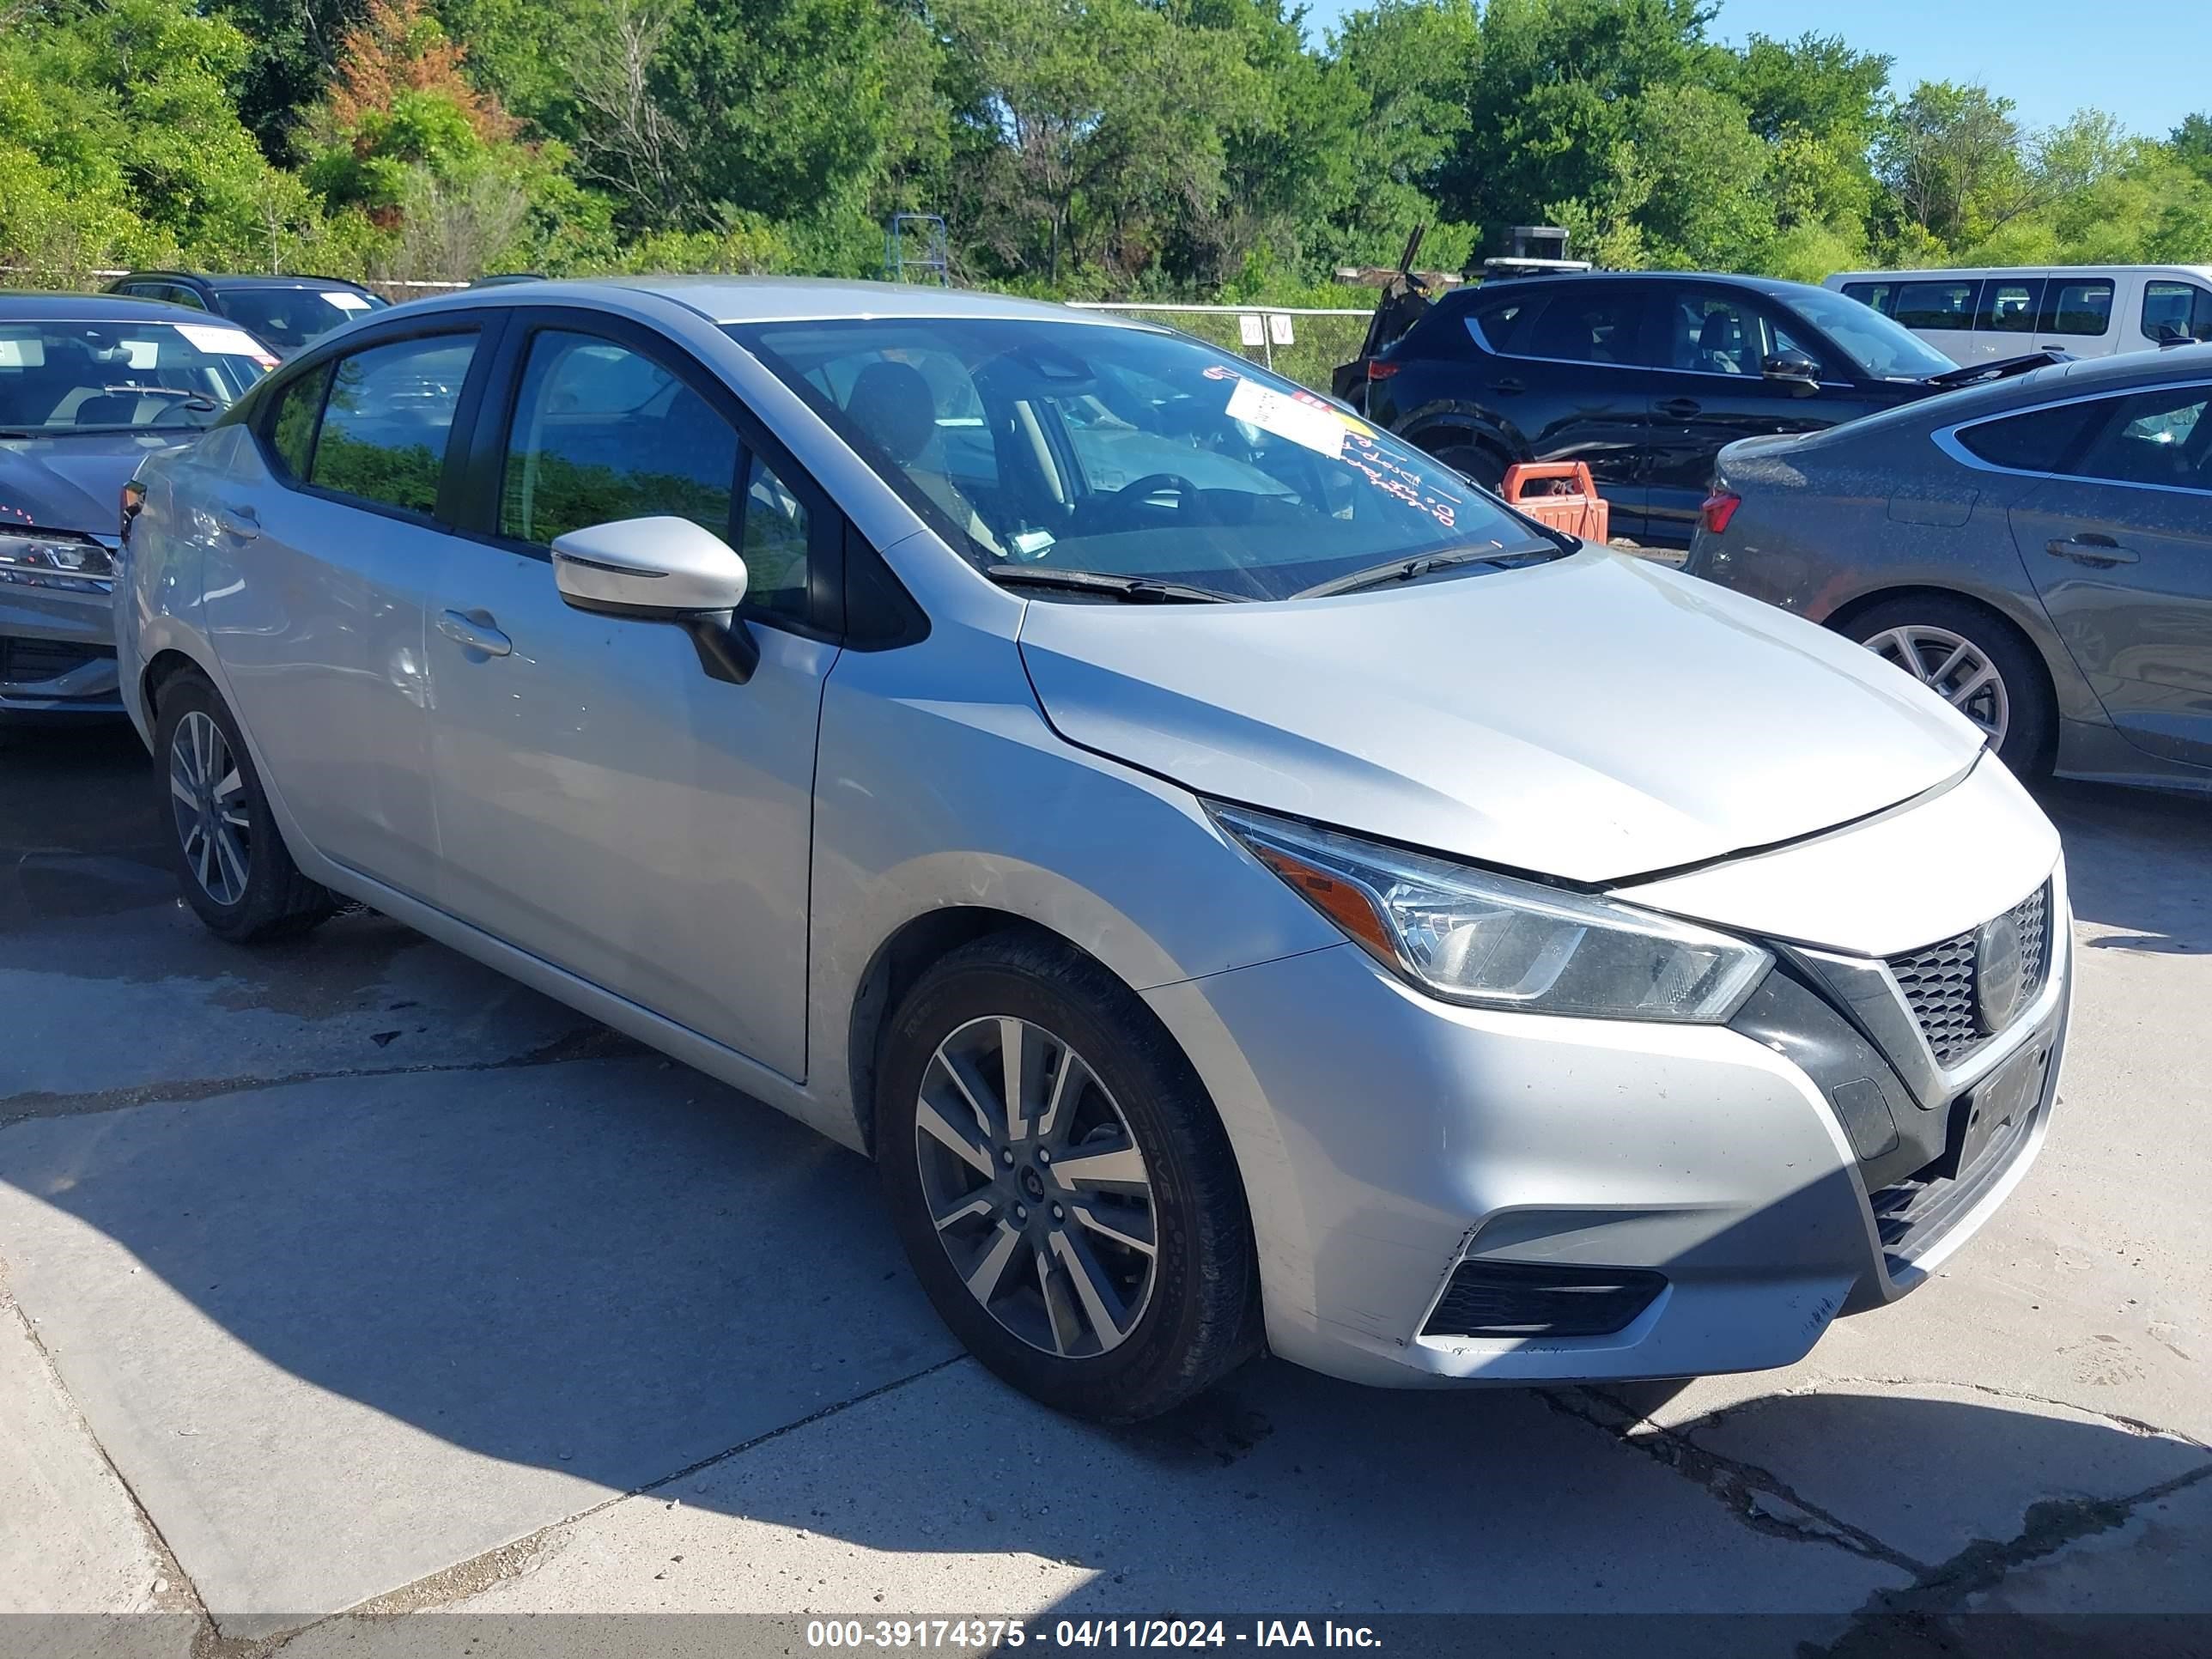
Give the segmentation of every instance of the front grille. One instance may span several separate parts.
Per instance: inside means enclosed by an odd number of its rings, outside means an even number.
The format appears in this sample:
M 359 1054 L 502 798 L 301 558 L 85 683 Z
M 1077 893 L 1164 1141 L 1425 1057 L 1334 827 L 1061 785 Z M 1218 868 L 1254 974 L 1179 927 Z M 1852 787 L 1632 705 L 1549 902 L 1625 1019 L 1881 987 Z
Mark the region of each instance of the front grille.
M 2000 1126 L 1970 1167 L 1954 1176 L 1911 1179 L 1869 1194 L 1869 1203 L 1889 1272 L 1894 1276 L 1938 1240 L 1973 1206 L 2025 1147 L 2034 1113 L 2026 1112 Z
M 1665 1285 L 1663 1275 L 1645 1270 L 1470 1260 L 1460 1263 L 1422 1331 L 1431 1336 L 1553 1338 L 1604 1335 L 1620 1331 L 1641 1314 Z
M 0 684 L 33 685 L 52 680 L 100 658 L 114 658 L 114 647 L 88 645 L 73 641 L 0 635 Z
M 1996 1033 L 1983 1027 L 1976 1009 L 1978 929 L 1965 932 L 1913 953 L 1889 958 L 1887 962 L 1937 1062 L 1947 1069 L 1966 1058 Z M 2021 937 L 2022 988 L 2016 1007 L 2024 1007 L 2040 988 L 2049 954 L 2050 889 L 2047 883 L 2009 913 Z

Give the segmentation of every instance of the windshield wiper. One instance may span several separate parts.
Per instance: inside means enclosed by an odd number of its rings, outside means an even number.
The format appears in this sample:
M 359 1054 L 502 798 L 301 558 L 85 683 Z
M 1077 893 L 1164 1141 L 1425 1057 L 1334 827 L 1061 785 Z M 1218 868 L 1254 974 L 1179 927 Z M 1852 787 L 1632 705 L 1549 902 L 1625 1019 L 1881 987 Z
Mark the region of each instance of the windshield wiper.
M 984 567 L 984 574 L 1005 585 L 1040 586 L 1097 594 L 1134 603 L 1212 603 L 1240 602 L 1243 597 L 1200 586 L 1145 578 L 1076 569 L 1055 570 L 1034 566 L 999 563 Z
M 1473 563 L 1485 563 L 1502 568 L 1564 556 L 1564 550 L 1548 543 L 1532 543 L 1512 548 L 1470 549 L 1401 558 L 1354 571 L 1293 592 L 1291 599 L 1323 597 L 1410 580 L 1442 570 Z
M 112 395 L 127 393 L 140 396 L 180 399 L 179 407 L 210 412 L 215 411 L 219 406 L 204 394 L 179 388 L 126 384 L 102 386 L 102 393 Z

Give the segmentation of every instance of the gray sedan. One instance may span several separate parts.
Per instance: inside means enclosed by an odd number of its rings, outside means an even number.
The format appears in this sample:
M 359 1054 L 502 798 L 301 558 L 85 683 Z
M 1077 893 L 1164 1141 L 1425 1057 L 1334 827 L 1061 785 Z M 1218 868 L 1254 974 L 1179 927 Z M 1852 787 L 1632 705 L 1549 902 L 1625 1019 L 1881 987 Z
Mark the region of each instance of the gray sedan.
M 2112 360 L 2059 365 L 1805 437 L 1752 439 L 1723 450 L 1687 566 L 1692 572 L 1838 629 L 1914 674 L 1972 719 L 2014 770 L 2212 791 L 2212 422 L 2202 418 L 2212 392 L 2212 347 L 2193 346 Z

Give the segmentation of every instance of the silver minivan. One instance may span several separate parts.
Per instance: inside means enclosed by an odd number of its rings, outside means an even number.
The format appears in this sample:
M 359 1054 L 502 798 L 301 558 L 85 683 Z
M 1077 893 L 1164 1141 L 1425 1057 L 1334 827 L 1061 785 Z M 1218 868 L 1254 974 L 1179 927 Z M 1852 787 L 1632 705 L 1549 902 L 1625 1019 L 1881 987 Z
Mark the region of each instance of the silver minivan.
M 919 1282 L 952 1329 L 999 1374 L 1061 1408 L 1121 1419 L 1164 1411 L 1262 1348 L 1338 1376 L 1395 1384 L 1676 1376 L 1790 1364 L 1839 1315 L 1885 1304 L 1927 1280 L 2015 1186 L 2045 1133 L 2065 1036 L 2071 969 L 2065 873 L 2053 829 L 1957 709 L 1851 642 L 1744 597 L 1546 530 L 1333 404 L 1177 332 L 1008 298 L 857 283 L 658 280 L 522 284 L 426 301 L 349 326 L 284 367 L 195 449 L 147 465 L 123 547 L 118 635 L 128 704 L 151 749 L 185 896 L 215 932 L 240 943 L 301 932 L 356 899 L 750 1092 L 873 1158 Z
M 2190 341 L 2212 340 L 2212 265 L 2094 265 L 1847 272 L 1830 276 L 1823 285 L 1865 303 L 1905 326 L 1963 366 L 1997 362 L 2039 351 L 2062 351 L 2076 357 L 2110 356 Z

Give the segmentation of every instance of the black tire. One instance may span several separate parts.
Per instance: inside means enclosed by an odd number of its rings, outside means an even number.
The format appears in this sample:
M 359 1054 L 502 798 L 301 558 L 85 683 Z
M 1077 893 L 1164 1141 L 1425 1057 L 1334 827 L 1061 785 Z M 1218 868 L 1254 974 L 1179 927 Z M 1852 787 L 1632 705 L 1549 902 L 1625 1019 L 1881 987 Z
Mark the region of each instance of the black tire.
M 155 775 L 161 821 L 170 829 L 169 847 L 184 896 L 208 928 L 234 943 L 258 943 L 301 935 L 333 915 L 338 902 L 329 890 L 300 873 L 283 842 L 236 723 L 210 681 L 189 671 L 169 679 L 161 689 L 155 713 Z M 234 893 L 212 890 L 187 848 L 188 830 L 172 781 L 179 731 L 195 715 L 212 722 L 221 734 L 240 780 L 234 799 L 244 809 L 245 873 Z M 211 864 L 215 888 L 226 889 L 228 865 Z
M 1501 494 L 1508 463 L 1498 452 L 1483 446 L 1462 443 L 1447 443 L 1431 452 L 1435 457 L 1492 495 Z
M 2012 623 L 1973 601 L 1947 594 L 1928 593 L 1887 599 L 1850 617 L 1841 630 L 1863 646 L 1896 630 L 1917 628 L 1940 630 L 1967 642 L 1995 669 L 2002 689 L 2006 713 L 2003 737 L 1996 747 L 1997 757 L 2020 778 L 2038 778 L 2051 770 L 2056 726 L 2055 705 L 2045 670 L 2032 646 Z
M 1047 1405 L 1074 1415 L 1109 1423 L 1157 1417 L 1209 1387 L 1261 1347 L 1256 1263 L 1245 1195 L 1224 1127 L 1188 1060 L 1144 1004 L 1097 963 L 1055 940 L 1011 933 L 977 940 L 945 956 L 912 988 L 885 1030 L 877 1075 L 876 1155 L 895 1225 L 921 1285 L 948 1327 L 996 1375 Z M 949 1155 L 916 1141 L 925 1074 L 945 1082 L 933 1060 L 941 1043 L 994 1016 L 1027 1021 L 1080 1058 L 1103 1092 L 1075 1085 L 1080 1114 L 1111 1110 L 1133 1137 L 1149 1183 L 1152 1261 L 1147 1291 L 1117 1346 L 1080 1352 L 1097 1339 L 1095 1316 L 1058 1352 L 1025 1339 L 972 1292 L 951 1255 L 961 1242 L 933 1224 L 923 1160 Z M 1059 1198 L 1097 1200 L 1097 1195 L 1072 1182 L 1029 1188 L 1037 1203 L 1014 1251 L 1020 1273 L 999 1307 L 1017 1309 L 1033 1295 L 1040 1328 L 1062 1344 L 1048 1295 L 1054 1231 L 1096 1242 L 1072 1219 L 1049 1226 Z M 1035 1152 L 1032 1140 L 1004 1175 L 1006 1205 L 976 1224 L 987 1242 L 1034 1174 L 1062 1182 Z M 1113 1131 L 1097 1127 L 1061 1157 L 1071 1164 L 1087 1148 L 1112 1143 Z M 1068 1317 L 1076 1317 L 1071 1269 L 1056 1281 Z M 1089 1259 L 1139 1262 L 1141 1256 L 1106 1245 Z M 969 1182 L 984 1179 L 956 1159 L 950 1166 Z M 1062 1060 L 1047 1076 L 1073 1075 Z

